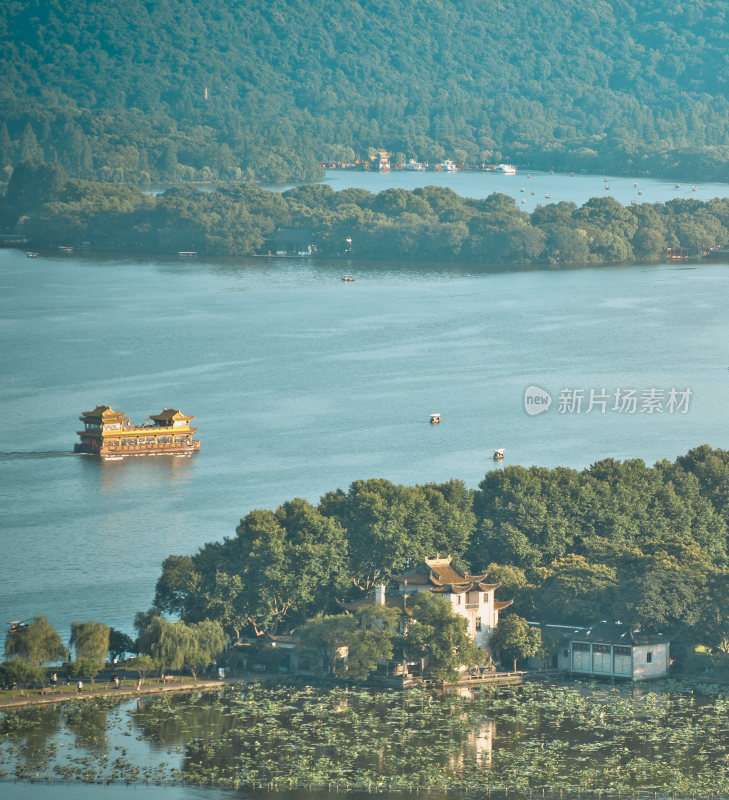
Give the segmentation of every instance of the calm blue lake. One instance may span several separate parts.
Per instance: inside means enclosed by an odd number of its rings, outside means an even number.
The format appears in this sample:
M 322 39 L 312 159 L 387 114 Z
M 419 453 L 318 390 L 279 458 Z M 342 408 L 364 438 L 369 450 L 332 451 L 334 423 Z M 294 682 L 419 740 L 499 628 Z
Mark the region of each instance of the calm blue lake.
M 255 507 L 271 508 L 297 495 L 314 502 L 325 492 L 373 475 L 408 484 L 460 478 L 473 488 L 495 464 L 491 458 L 494 448 L 506 448 L 505 464 L 584 467 L 602 458 L 671 459 L 704 442 L 723 448 L 729 439 L 726 410 L 729 387 L 729 270 L 725 264 L 492 272 L 457 267 L 376 265 L 296 260 L 146 261 L 53 256 L 30 260 L 20 251 L 0 250 L 0 493 L 3 557 L 0 561 L 0 622 L 45 614 L 64 632 L 74 620 L 98 619 L 130 632 L 134 612 L 149 607 L 162 560 L 171 553 L 192 553 L 205 542 L 232 535 L 239 519 Z M 154 457 L 107 461 L 72 454 L 80 412 L 105 403 L 139 421 L 167 406 L 195 415 L 202 447 L 195 457 Z M 548 394 L 552 405 L 541 415 L 526 414 L 523 395 L 531 385 Z M 688 407 L 668 406 L 672 389 L 676 400 L 690 391 Z M 626 391 L 634 391 L 635 409 L 620 405 Z M 434 411 L 443 414 L 439 427 L 427 424 Z M 341 281 L 344 272 L 357 275 L 354 284 Z

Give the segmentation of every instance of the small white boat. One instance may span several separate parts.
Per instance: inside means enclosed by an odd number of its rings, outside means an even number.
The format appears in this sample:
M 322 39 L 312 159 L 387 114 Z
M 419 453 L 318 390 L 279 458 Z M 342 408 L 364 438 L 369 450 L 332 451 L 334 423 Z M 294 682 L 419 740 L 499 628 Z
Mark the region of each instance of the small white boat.
M 493 456 L 493 460 L 499 461 L 504 459 L 505 452 L 505 448 L 499 448 L 494 451 Z
M 513 165 L 507 164 L 499 164 L 496 168 L 496 172 L 503 174 L 507 174 L 512 175 L 516 174 L 517 170 Z
M 39 254 L 40 253 L 36 252 L 28 251 L 25 255 L 29 258 L 38 258 Z
M 355 281 L 355 277 L 351 275 L 344 275 L 342 278 L 343 281 L 348 282 L 353 282 Z
M 430 424 L 439 424 L 441 421 L 441 417 L 440 413 L 433 413 L 435 414 L 430 414 L 429 420 Z

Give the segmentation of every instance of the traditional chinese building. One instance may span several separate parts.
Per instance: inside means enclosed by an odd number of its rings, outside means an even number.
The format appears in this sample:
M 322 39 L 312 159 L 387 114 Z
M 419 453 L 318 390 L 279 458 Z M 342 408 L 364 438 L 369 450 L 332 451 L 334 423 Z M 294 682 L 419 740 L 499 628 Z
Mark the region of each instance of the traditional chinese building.
M 511 605 L 512 601 L 496 601 L 494 594 L 501 584 L 486 583 L 486 575 L 473 575 L 456 567 L 449 557 L 425 559 L 417 565 L 397 575 L 389 575 L 398 587 L 397 593 L 404 608 L 407 603 L 407 598 L 419 592 L 428 591 L 441 595 L 450 602 L 453 612 L 467 619 L 469 635 L 480 649 L 487 649 L 490 636 L 498 624 L 500 611 Z M 380 591 L 380 596 L 384 598 L 384 587 Z
M 194 417 L 185 415 L 178 409 L 164 409 L 160 414 L 149 417 L 145 424 L 136 426 L 131 424 L 130 419 L 121 412 L 117 412 L 108 406 L 100 405 L 92 411 L 82 413 L 80 420 L 84 425 L 84 430 L 77 432 L 81 441 L 75 445 L 75 452 L 92 454 L 104 457 L 119 457 L 129 455 L 150 455 L 166 453 L 180 453 L 197 452 L 201 443 L 192 437 L 197 428 L 189 426 Z

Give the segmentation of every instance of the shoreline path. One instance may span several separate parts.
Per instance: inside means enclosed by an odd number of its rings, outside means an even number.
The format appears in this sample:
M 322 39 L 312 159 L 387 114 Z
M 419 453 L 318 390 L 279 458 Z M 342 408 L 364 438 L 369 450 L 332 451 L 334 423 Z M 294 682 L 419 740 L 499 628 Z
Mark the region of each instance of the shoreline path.
M 200 680 L 195 681 L 176 677 L 171 681 L 145 683 L 137 690 L 136 683 L 117 687 L 97 684 L 99 688 L 81 691 L 62 691 L 63 686 L 54 691 L 33 689 L 25 690 L 29 694 L 24 694 L 19 690 L 13 691 L 19 696 L 9 697 L 3 696 L 6 692 L 0 692 L 0 710 L 4 710 L 21 707 L 104 697 L 123 697 L 130 698 L 165 694 L 217 689 L 234 684 L 253 681 L 259 682 L 274 679 L 279 676 L 265 676 L 258 674 L 246 674 L 224 679 Z

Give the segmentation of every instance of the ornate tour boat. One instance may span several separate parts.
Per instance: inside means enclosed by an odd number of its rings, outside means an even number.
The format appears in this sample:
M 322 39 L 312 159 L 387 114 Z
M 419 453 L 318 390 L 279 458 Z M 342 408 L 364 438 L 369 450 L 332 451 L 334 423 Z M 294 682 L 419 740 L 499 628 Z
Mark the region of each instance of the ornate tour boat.
M 84 430 L 77 432 L 81 440 L 74 448 L 75 452 L 91 454 L 109 458 L 131 455 L 150 455 L 176 453 L 190 453 L 199 451 L 200 442 L 192 438 L 197 428 L 190 427 L 190 421 L 195 417 L 184 415 L 180 410 L 164 409 L 160 414 L 151 416 L 144 425 L 132 425 L 128 417 L 104 405 L 99 405 L 93 411 L 83 412 L 79 419 L 84 423 Z

